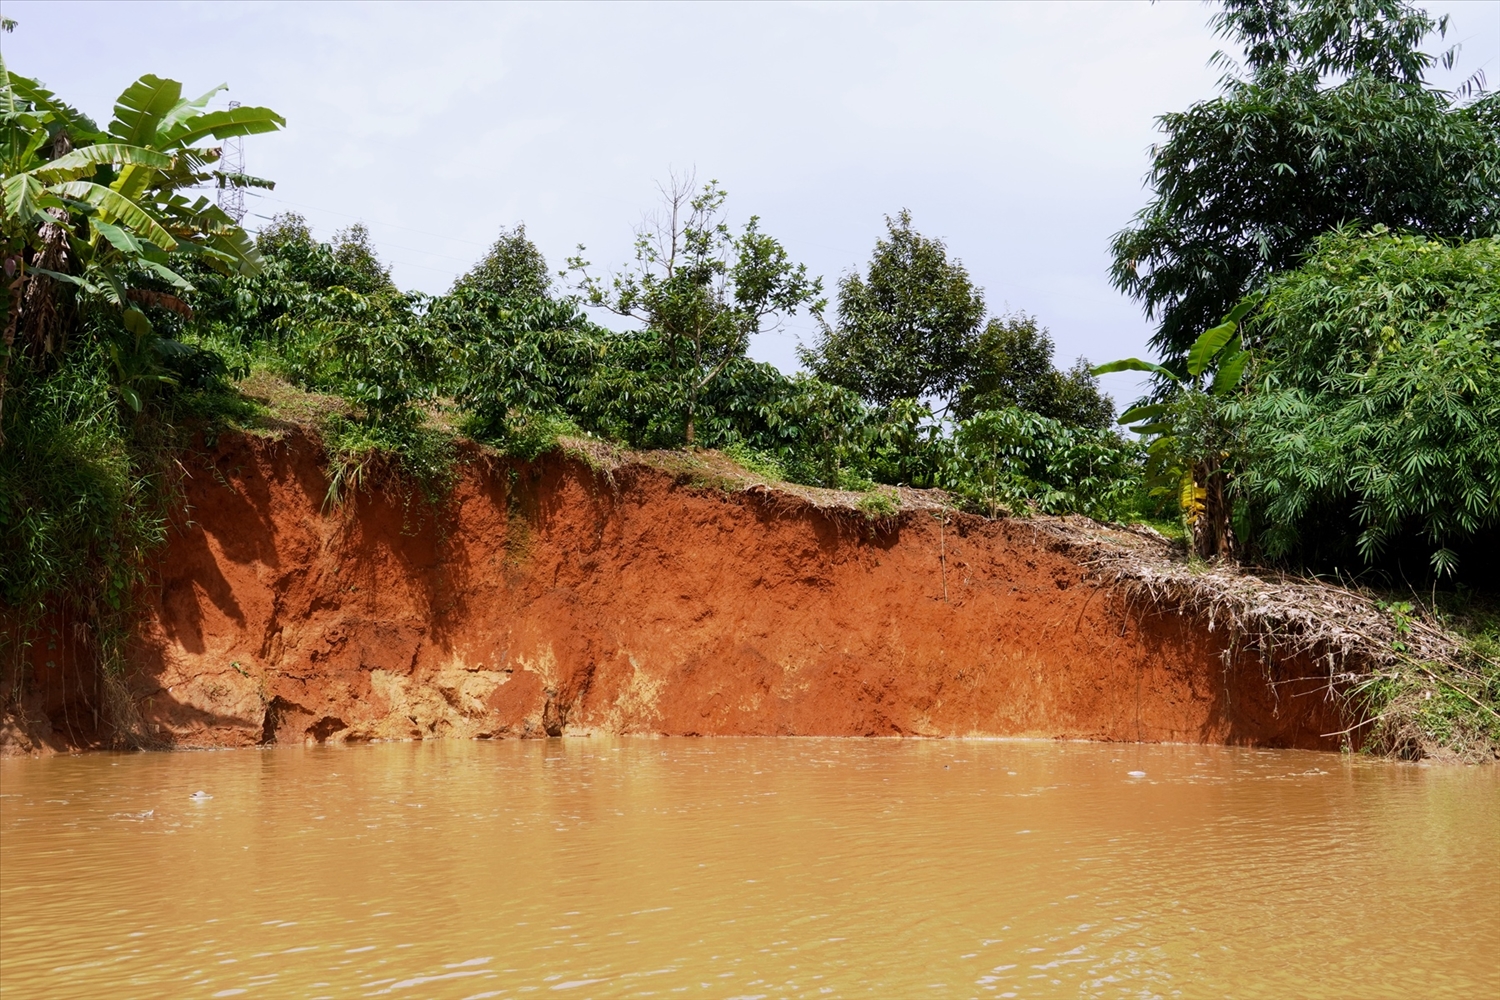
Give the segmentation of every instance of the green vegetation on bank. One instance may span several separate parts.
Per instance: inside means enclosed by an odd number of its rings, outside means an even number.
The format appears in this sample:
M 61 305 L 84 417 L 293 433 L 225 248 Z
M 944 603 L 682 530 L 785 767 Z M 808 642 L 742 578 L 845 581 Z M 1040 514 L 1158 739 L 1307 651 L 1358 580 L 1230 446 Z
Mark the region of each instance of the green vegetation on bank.
M 1148 478 L 1158 495 L 1177 497 L 1198 555 L 1294 566 L 1351 577 L 1366 574 L 1398 588 L 1441 580 L 1493 587 L 1500 548 L 1500 422 L 1495 382 L 1500 338 L 1500 101 L 1474 78 L 1455 94 L 1426 86 L 1422 75 L 1436 60 L 1419 46 L 1447 24 L 1400 0 L 1227 0 L 1213 23 L 1245 51 L 1246 66 L 1228 65 L 1221 96 L 1160 120 L 1167 139 L 1154 149 L 1151 202 L 1115 240 L 1114 280 L 1159 320 L 1160 365 L 1131 358 L 1099 369 L 1154 372 L 1157 391 L 1122 417 L 1149 441 Z
M 1483 595 L 1461 587 L 1453 592 L 1380 602 L 1381 610 L 1391 618 L 1394 635 L 1391 664 L 1361 676 L 1347 692 L 1360 717 L 1349 732 L 1363 730 L 1363 745 L 1368 751 L 1408 759 L 1434 755 L 1476 762 L 1494 760 L 1500 745 L 1500 620 L 1500 604 L 1493 595 Z M 1459 637 L 1458 648 L 1442 663 L 1415 656 L 1410 639 L 1419 623 L 1436 625 Z
M 121 94 L 108 127 L 101 127 L 34 81 L 11 74 L 0 62 L 0 167 L 4 210 L 0 220 L 0 310 L 5 316 L 0 381 L 0 601 L 6 615 L 5 643 L 28 634 L 50 610 L 68 606 L 88 629 L 104 663 L 114 663 L 148 552 L 163 539 L 174 490 L 172 451 L 183 443 L 175 431 L 180 413 L 233 407 L 222 358 L 181 337 L 192 321 L 187 268 L 249 274 L 258 266 L 257 250 L 244 231 L 195 188 L 207 182 L 256 186 L 264 181 L 214 170 L 220 152 L 206 141 L 278 129 L 283 120 L 265 107 L 204 111 L 216 90 L 189 101 L 176 83 L 145 75 Z
M 863 267 L 838 281 L 835 300 L 753 216 L 733 225 L 723 189 L 674 178 L 623 269 L 602 274 L 579 255 L 555 276 L 522 226 L 502 231 L 491 250 L 443 296 L 399 290 L 360 225 L 320 241 L 297 215 L 282 215 L 252 238 L 199 188 L 271 184 L 218 170 L 219 140 L 283 127 L 269 108 L 205 111 L 213 93 L 187 101 L 177 83 L 146 75 L 122 93 L 106 128 L 0 63 L 4 347 L 0 367 L 0 590 L 10 643 L 62 608 L 90 627 L 108 664 L 151 549 L 163 540 L 174 505 L 176 459 L 197 435 L 252 419 L 256 405 L 236 385 L 265 375 L 338 401 L 317 416 L 329 456 L 330 504 L 378 484 L 435 508 L 452 484 L 458 434 L 527 460 L 576 438 L 640 449 L 715 448 L 758 475 L 864 493 L 858 508 L 874 519 L 896 511 L 893 485 L 937 489 L 979 514 L 1072 513 L 1181 530 L 1195 556 L 1324 573 L 1381 587 L 1462 594 L 1494 590 L 1500 530 L 1500 101 L 1476 87 L 1454 94 L 1427 87 L 1422 42 L 1443 26 L 1400 0 L 1227 0 L 1215 23 L 1248 57 L 1226 73 L 1221 95 L 1161 120 L 1167 138 L 1153 155 L 1151 202 L 1114 243 L 1113 280 L 1157 318 L 1161 360 L 1057 366 L 1050 333 L 1026 313 L 994 316 L 960 259 L 898 212 Z M 1488 733 L 1496 696 L 1493 624 L 1469 610 L 1452 622 L 1472 621 L 1474 677 L 1428 682 L 1420 664 L 1360 689 L 1375 718 L 1439 686 L 1449 694 L 1420 701 L 1454 732 Z M 820 332 L 800 352 L 807 373 L 789 375 L 747 357 L 750 339 L 795 315 L 812 316 Z M 1126 410 L 1121 433 L 1096 374 L 1131 369 L 1153 373 L 1155 390 Z

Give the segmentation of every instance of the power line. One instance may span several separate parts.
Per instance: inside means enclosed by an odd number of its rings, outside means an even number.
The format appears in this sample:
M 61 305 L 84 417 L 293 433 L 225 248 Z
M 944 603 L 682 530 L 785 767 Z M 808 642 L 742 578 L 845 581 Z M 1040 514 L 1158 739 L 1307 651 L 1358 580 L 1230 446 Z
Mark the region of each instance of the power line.
M 396 248 L 438 257 L 463 263 L 472 263 L 472 258 L 460 258 L 445 254 L 439 253 L 422 248 L 411 247 L 398 244 L 392 244 L 384 240 L 380 240 L 381 248 Z M 256 213 L 250 213 L 256 218 L 273 221 L 272 217 Z
M 414 267 L 446 274 L 452 274 L 451 269 L 432 267 L 428 265 L 415 264 L 415 263 L 391 259 L 388 263 L 396 264 L 407 267 Z
M 258 192 L 252 192 L 253 196 L 292 206 L 374 224 L 390 228 L 400 229 L 419 234 L 461 243 L 473 246 L 488 247 L 489 243 L 481 243 L 392 223 L 370 219 L 364 216 L 351 214 L 276 197 Z
M 417 252 L 446 259 L 457 261 L 461 263 L 472 263 L 472 258 L 459 258 L 444 254 L 438 253 L 422 248 L 417 248 L 394 244 L 382 241 L 383 245 L 390 247 Z
M 388 260 L 388 263 L 434 271 L 440 273 L 451 273 L 452 269 L 448 268 L 439 268 L 428 265 L 417 264 L 413 262 L 403 261 L 392 258 Z M 272 217 L 257 213 L 250 213 L 251 216 L 268 221 L 272 221 Z M 415 250 L 417 252 L 432 253 L 418 248 L 401 247 L 401 249 Z M 458 258 L 446 257 L 446 255 L 434 254 L 436 256 L 445 257 L 452 260 L 462 260 Z M 399 246 L 392 244 L 382 244 L 386 246 Z

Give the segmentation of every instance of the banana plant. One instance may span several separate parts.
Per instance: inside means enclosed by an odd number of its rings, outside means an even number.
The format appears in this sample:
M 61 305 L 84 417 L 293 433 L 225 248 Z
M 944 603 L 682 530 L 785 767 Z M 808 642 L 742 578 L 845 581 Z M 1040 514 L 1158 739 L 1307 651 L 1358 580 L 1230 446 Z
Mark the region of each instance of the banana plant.
M 58 99 L 36 81 L 11 73 L 0 61 L 0 115 L 4 116 L 3 195 L 8 229 L 43 226 L 60 220 L 76 228 L 72 242 L 81 260 L 105 259 L 116 252 L 128 260 L 161 263 L 160 254 L 183 250 L 203 256 L 211 265 L 252 274 L 260 265 L 253 244 L 240 226 L 202 194 L 190 199 L 181 191 L 210 182 L 271 188 L 271 181 L 210 169 L 220 158 L 220 148 L 194 145 L 204 139 L 219 139 L 272 131 L 284 126 L 284 119 L 268 108 L 242 107 L 210 112 L 202 110 L 224 85 L 191 100 L 182 97 L 180 83 L 146 74 L 121 93 L 106 131 Z
M 59 349 L 63 311 L 56 306 L 57 283 L 73 285 L 81 295 L 119 310 L 128 342 L 105 345 L 115 362 L 123 400 L 138 411 L 142 396 L 130 383 L 167 377 L 139 375 L 153 367 L 127 361 L 155 346 L 156 338 L 144 306 L 190 314 L 178 293 L 193 290 L 178 262 L 196 260 L 223 273 L 256 274 L 261 263 L 249 235 L 205 195 L 188 190 L 208 184 L 271 187 L 267 180 L 215 170 L 222 149 L 205 141 L 275 131 L 285 120 L 267 107 L 239 107 L 218 111 L 204 110 L 222 85 L 194 99 L 183 98 L 180 83 L 147 74 L 121 92 L 106 129 L 64 102 L 37 81 L 11 72 L 0 58 L 0 253 L 6 278 L 0 290 L 0 311 L 5 319 L 0 395 L 18 335 L 44 353 Z
M 1230 435 L 1220 418 L 1221 405 L 1239 388 L 1252 355 L 1244 345 L 1239 327 L 1260 301 L 1258 295 L 1247 296 L 1218 324 L 1198 336 L 1187 356 L 1185 377 L 1172 369 L 1136 358 L 1122 359 L 1093 368 L 1094 375 L 1123 371 L 1149 372 L 1163 378 L 1169 387 L 1165 400 L 1133 406 L 1120 416 L 1118 423 L 1147 439 L 1147 476 L 1154 495 L 1174 497 L 1190 537 L 1194 553 L 1204 558 L 1234 558 L 1237 547 L 1232 528 L 1232 501 L 1228 491 L 1229 474 L 1224 462 L 1231 457 Z

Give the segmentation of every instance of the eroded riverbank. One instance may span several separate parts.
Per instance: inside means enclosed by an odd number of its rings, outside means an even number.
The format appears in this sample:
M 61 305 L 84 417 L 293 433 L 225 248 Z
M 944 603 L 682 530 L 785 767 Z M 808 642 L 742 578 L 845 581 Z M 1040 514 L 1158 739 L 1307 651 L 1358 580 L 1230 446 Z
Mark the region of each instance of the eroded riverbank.
M 139 744 L 168 748 L 557 734 L 1017 736 L 1337 748 L 1349 726 L 1325 663 L 1303 654 L 1268 659 L 1244 648 L 1212 608 L 1179 610 L 1135 599 L 1100 567 L 1110 553 L 1137 553 L 1168 565 L 1162 541 L 1076 519 L 984 519 L 917 502 L 875 519 L 773 489 L 723 484 L 709 471 L 628 463 L 604 470 L 562 453 L 519 464 L 472 453 L 439 517 L 393 490 L 365 491 L 343 510 L 327 510 L 324 459 L 316 439 L 297 431 L 279 440 L 233 434 L 186 469 L 187 515 L 165 548 L 121 685 L 103 685 L 88 673 L 89 635 L 63 620 L 37 644 L 3 741 L 12 752 L 108 744 L 105 718 L 125 716 Z

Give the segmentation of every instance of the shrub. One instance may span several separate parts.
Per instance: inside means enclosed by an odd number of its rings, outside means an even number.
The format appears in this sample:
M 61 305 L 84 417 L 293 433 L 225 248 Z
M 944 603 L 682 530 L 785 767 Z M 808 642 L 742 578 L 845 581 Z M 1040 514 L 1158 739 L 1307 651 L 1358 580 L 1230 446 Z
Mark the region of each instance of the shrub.
M 1033 508 L 1053 514 L 1079 512 L 1105 521 L 1141 515 L 1145 502 L 1141 484 L 1142 450 L 1109 431 L 1073 427 L 1028 411 L 1013 408 L 984 412 L 956 426 L 942 472 L 942 486 L 992 515 L 1002 511 L 1023 512 Z
M 1268 557 L 1324 564 L 1375 563 L 1414 548 L 1438 576 L 1454 574 L 1465 554 L 1493 545 L 1500 525 L 1500 237 L 1450 244 L 1378 229 L 1364 234 L 1345 227 L 1320 238 L 1304 266 L 1273 281 L 1267 300 L 1251 328 L 1261 361 L 1241 414 L 1244 448 L 1237 488 L 1248 499 L 1260 546 Z

